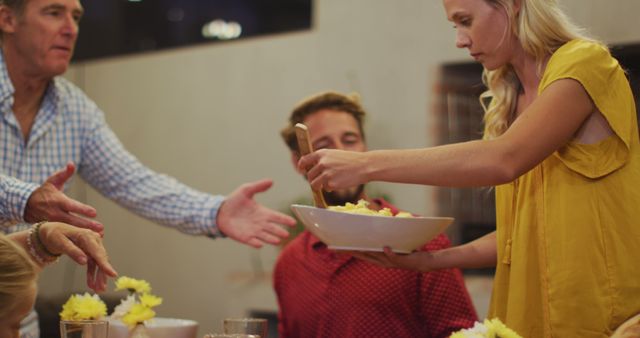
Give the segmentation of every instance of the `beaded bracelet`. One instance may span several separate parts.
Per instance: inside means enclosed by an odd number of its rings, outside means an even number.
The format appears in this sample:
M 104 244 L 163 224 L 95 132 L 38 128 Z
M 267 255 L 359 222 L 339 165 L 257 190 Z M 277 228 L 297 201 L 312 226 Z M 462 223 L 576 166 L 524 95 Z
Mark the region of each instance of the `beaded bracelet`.
M 39 234 L 40 226 L 46 222 L 40 222 L 33 225 L 29 231 L 27 238 L 27 245 L 30 253 L 34 258 L 40 265 L 45 265 L 50 263 L 57 262 L 60 255 L 56 255 L 51 253 L 44 245 L 41 241 Z M 39 248 L 44 253 L 46 257 L 43 257 L 38 251 Z
M 62 255 L 60 254 L 55 254 L 50 251 L 44 244 L 41 239 L 39 232 L 40 232 L 40 227 L 47 221 L 41 221 L 43 222 L 39 222 L 34 225 L 35 229 L 34 231 L 35 235 L 36 242 L 45 254 L 45 255 L 56 258 L 56 259 Z
M 45 263 L 44 258 L 38 254 L 36 250 L 33 242 L 31 239 L 33 235 L 34 230 L 33 226 L 29 231 L 28 235 L 26 239 L 27 245 L 29 252 L 32 256 L 40 265 L 44 265 Z

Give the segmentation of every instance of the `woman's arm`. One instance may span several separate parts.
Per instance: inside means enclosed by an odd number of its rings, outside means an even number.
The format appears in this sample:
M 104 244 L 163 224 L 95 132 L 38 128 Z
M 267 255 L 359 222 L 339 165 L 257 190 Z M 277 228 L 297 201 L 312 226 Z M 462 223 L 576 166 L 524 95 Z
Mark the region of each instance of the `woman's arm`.
M 504 134 L 495 139 L 474 141 L 422 149 L 402 150 L 385 150 L 360 153 L 334 150 L 319 150 L 300 159 L 299 169 L 308 170 L 307 176 L 313 187 L 334 190 L 357 185 L 372 181 L 381 181 L 457 187 L 492 186 L 509 182 L 531 169 L 572 139 L 583 123 L 595 110 L 595 106 L 581 84 L 572 79 L 563 79 L 555 82 L 549 86 L 522 113 Z
M 492 267 L 496 265 L 497 256 L 495 231 L 480 238 L 466 244 L 432 252 L 423 251 L 417 252 L 407 255 L 400 255 L 393 253 L 389 248 L 385 248 L 385 253 L 359 252 L 350 252 L 353 256 L 383 267 L 415 270 L 423 272 L 442 269 L 453 268 L 479 268 Z

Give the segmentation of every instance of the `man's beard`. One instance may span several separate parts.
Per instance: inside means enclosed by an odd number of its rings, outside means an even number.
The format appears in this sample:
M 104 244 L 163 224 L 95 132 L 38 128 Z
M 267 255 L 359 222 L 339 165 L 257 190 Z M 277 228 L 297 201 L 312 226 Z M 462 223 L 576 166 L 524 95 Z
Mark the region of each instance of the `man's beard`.
M 364 189 L 364 185 L 359 185 L 358 187 L 349 189 L 345 189 L 331 192 L 323 191 L 323 195 L 327 204 L 331 206 L 340 205 L 344 205 L 348 202 L 356 204 L 362 196 Z

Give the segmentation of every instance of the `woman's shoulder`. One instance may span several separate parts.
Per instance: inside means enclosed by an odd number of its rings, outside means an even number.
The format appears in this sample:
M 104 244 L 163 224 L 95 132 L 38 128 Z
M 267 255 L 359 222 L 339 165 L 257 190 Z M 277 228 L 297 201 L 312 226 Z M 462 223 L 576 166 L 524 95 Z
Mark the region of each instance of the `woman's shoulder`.
M 558 48 L 555 52 L 564 53 L 570 53 L 575 52 L 586 53 L 590 52 L 599 53 L 608 53 L 608 47 L 604 44 L 600 42 L 592 40 L 579 39 L 575 39 L 567 42 Z
M 613 59 L 609 51 L 608 47 L 600 42 L 580 39 L 576 39 L 568 42 L 563 45 L 554 52 L 549 61 L 548 67 L 561 67 L 574 64 L 581 64 L 579 65 L 589 64 L 598 65 L 596 64 L 609 65 Z
M 571 40 L 563 45 L 555 51 L 547 63 L 540 85 L 540 91 L 556 80 L 564 78 L 573 78 L 585 85 L 596 81 L 595 85 L 601 85 L 603 81 L 608 81 L 613 77 L 621 70 L 618 61 L 612 57 L 607 47 L 603 44 L 595 41 L 583 40 Z

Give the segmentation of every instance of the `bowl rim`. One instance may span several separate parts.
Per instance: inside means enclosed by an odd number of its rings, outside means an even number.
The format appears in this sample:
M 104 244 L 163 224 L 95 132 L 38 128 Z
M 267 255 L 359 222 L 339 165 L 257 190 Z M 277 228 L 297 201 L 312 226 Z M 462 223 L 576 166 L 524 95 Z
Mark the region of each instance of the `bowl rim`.
M 155 317 L 150 321 L 158 321 L 158 320 L 162 321 L 169 320 L 175 322 L 179 322 L 181 325 L 173 326 L 157 326 L 152 322 L 146 327 L 150 328 L 154 328 L 173 327 L 173 328 L 184 327 L 198 326 L 199 325 L 197 321 L 189 319 L 176 318 L 166 317 Z M 117 326 L 127 326 L 122 320 L 118 319 L 108 318 L 109 325 L 115 324 Z
M 417 216 L 412 213 L 413 217 L 401 217 L 381 215 L 374 215 L 353 213 L 320 208 L 314 206 L 299 204 L 291 204 L 291 209 L 307 209 L 318 210 L 319 212 L 323 212 L 332 214 L 347 215 L 351 215 L 356 217 L 377 218 L 382 218 L 398 220 L 402 220 L 406 219 L 411 220 L 447 220 L 452 221 L 456 220 L 452 217 L 442 216 Z
M 444 229 L 456 220 L 452 217 L 402 217 L 360 214 L 338 211 L 328 210 L 307 205 L 292 204 L 291 209 L 306 229 L 326 244 L 329 249 L 336 250 L 381 252 L 385 246 L 389 246 L 396 253 L 405 254 L 416 250 L 422 245 L 427 243 L 444 231 Z M 416 234 L 408 239 L 402 239 L 395 235 L 384 239 L 388 243 L 376 243 L 380 240 L 373 239 L 353 238 L 353 230 L 335 232 L 337 223 L 353 223 L 355 229 L 366 231 L 370 230 L 385 237 L 386 229 L 398 229 L 395 225 L 403 229 L 414 229 L 410 232 Z M 317 223 L 323 223 L 327 221 L 326 226 L 321 226 Z M 388 228 L 392 223 L 395 228 Z M 417 230 L 429 228 L 433 230 Z M 422 241 L 424 238 L 424 243 L 416 243 Z M 347 237 L 342 237 L 341 233 Z

